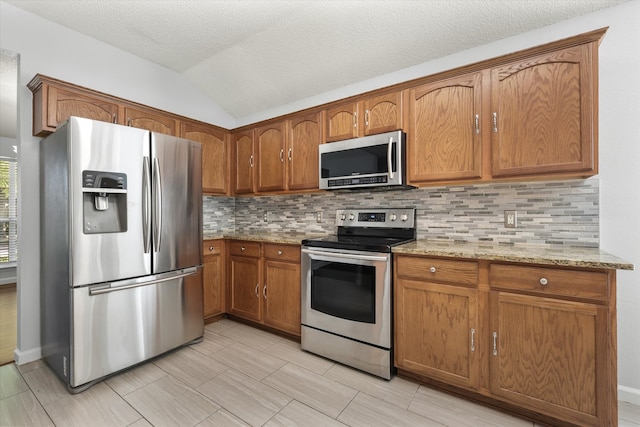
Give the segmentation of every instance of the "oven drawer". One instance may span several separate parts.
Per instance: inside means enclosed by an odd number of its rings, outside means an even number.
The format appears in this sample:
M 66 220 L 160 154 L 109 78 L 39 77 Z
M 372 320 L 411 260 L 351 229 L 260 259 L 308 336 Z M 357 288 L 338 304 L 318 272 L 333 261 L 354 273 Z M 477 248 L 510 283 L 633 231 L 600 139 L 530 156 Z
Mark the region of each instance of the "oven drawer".
M 264 256 L 266 259 L 287 261 L 292 262 L 300 262 L 300 246 L 294 245 L 272 244 L 264 244 Z
M 490 287 L 494 290 L 501 289 L 515 291 L 520 291 L 542 295 L 608 301 L 609 287 L 609 281 L 608 274 L 604 272 L 577 270 L 501 264 L 491 264 L 489 270 L 489 279 Z
M 478 284 L 478 263 L 473 261 L 463 261 L 447 259 L 416 256 L 397 255 L 396 258 L 397 277 L 446 284 L 474 286 Z
M 260 257 L 260 242 L 238 241 L 231 241 L 229 247 L 229 253 L 232 255 L 236 255 L 252 257 Z

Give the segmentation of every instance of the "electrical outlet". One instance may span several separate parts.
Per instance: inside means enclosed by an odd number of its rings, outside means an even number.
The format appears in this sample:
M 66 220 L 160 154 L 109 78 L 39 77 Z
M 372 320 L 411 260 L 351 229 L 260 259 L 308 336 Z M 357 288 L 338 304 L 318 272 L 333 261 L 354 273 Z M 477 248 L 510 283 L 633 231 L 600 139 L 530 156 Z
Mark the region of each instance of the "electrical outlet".
M 508 211 L 504 211 L 504 226 L 507 228 L 516 228 L 517 226 L 517 211 L 511 210 L 506 210 Z
M 323 212 L 321 211 L 319 211 L 316 213 L 316 217 L 317 223 L 322 223 L 323 221 Z
M 269 218 L 269 214 L 268 211 L 264 211 L 263 216 L 263 220 L 264 222 L 268 222 Z

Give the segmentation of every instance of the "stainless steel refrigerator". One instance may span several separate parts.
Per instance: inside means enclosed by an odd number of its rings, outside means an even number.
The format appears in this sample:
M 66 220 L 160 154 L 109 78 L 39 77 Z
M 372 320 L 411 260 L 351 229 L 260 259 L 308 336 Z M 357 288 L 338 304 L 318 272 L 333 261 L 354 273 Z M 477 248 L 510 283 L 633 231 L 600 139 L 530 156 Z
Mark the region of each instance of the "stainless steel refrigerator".
M 188 343 L 201 340 L 203 335 L 201 147 L 199 143 L 124 126 L 73 117 L 40 143 L 41 287 L 41 340 L 43 357 L 72 393 L 81 391 L 107 376 Z

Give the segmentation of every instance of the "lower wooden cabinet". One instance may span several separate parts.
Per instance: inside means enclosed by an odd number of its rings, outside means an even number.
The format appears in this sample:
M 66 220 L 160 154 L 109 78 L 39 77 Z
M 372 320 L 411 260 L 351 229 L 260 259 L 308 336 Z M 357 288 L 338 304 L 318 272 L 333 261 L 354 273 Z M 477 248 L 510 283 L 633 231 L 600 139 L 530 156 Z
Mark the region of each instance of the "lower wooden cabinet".
M 247 320 L 253 321 L 295 335 L 300 336 L 300 246 L 263 243 L 243 241 L 231 241 L 229 245 L 229 313 Z
M 555 424 L 589 426 L 617 425 L 617 395 L 615 287 L 615 270 L 594 270 L 433 258 L 396 254 L 395 259 L 395 362 L 400 372 L 431 382 L 449 385 L 492 400 L 513 410 L 520 410 L 527 415 L 538 414 L 541 421 Z M 476 268 L 476 282 L 472 283 L 474 264 Z
M 477 309 L 477 289 L 468 286 L 477 284 L 477 264 L 473 262 L 455 261 L 420 257 L 398 256 L 396 260 L 395 304 L 395 331 L 396 343 L 395 361 L 396 365 L 447 383 L 476 389 L 478 378 L 478 366 L 475 354 L 478 322 Z
M 203 267 L 203 285 L 204 315 L 205 319 L 222 314 L 226 312 L 225 297 L 225 275 L 224 240 L 205 240 L 203 243 L 203 258 L 204 262 Z

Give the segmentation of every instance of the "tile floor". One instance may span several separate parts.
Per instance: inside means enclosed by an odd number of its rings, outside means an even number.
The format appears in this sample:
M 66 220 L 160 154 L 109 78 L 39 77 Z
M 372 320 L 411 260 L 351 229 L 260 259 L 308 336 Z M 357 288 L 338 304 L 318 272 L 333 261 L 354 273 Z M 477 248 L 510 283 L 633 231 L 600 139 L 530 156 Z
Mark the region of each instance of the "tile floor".
M 0 426 L 248 426 L 516 426 L 534 426 L 534 424 L 396 377 L 387 382 L 301 351 L 297 343 L 239 323 L 225 319 L 206 326 L 204 342 L 174 352 L 108 379 L 77 395 L 70 395 L 44 363 L 39 361 L 17 367 L 13 364 L 0 367 Z M 620 403 L 620 426 L 640 426 L 640 407 Z

